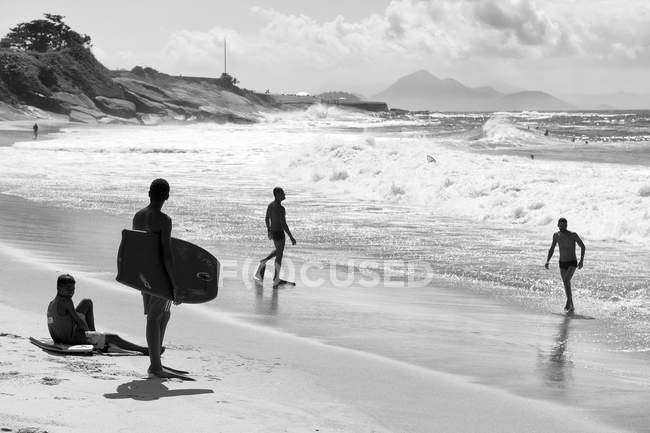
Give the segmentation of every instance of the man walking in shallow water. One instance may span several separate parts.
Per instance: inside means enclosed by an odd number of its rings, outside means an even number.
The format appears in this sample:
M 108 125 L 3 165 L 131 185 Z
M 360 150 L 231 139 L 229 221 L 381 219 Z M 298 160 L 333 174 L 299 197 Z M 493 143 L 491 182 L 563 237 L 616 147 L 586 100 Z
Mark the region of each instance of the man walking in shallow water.
M 268 256 L 261 260 L 255 275 L 255 279 L 261 282 L 263 279 L 266 262 L 275 257 L 275 270 L 273 284 L 273 288 L 277 288 L 279 285 L 288 283 L 280 278 L 280 272 L 285 244 L 285 231 L 294 246 L 297 242 L 292 235 L 286 222 L 286 212 L 284 207 L 281 203 L 286 197 L 283 189 L 279 187 L 274 187 L 273 192 L 275 200 L 268 205 L 265 220 L 269 239 L 273 240 L 275 248 Z
M 578 234 L 567 230 L 567 220 L 563 217 L 558 220 L 558 225 L 559 231 L 553 235 L 551 247 L 548 252 L 547 261 L 544 268 L 548 269 L 550 260 L 553 255 L 556 245 L 559 245 L 560 256 L 559 261 L 560 273 L 564 286 L 567 299 L 564 310 L 569 313 L 574 313 L 574 306 L 572 298 L 571 281 L 576 269 L 582 269 L 586 248 Z M 580 261 L 578 263 L 575 253 L 575 247 L 577 243 L 581 249 Z

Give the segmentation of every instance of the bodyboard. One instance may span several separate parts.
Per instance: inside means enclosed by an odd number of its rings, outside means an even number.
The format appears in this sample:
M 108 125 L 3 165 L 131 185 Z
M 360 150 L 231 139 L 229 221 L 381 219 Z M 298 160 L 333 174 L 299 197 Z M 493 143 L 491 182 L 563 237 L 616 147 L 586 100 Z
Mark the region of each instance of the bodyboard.
M 173 300 L 173 291 L 164 266 L 160 238 L 159 234 L 124 229 L 122 233 L 122 240 L 118 252 L 116 281 L 145 293 L 171 300 Z M 185 303 L 201 303 L 210 301 L 217 296 L 220 267 L 219 261 L 210 253 L 194 244 L 172 237 L 171 243 L 176 281 Z
M 70 355 L 92 355 L 94 350 L 93 345 L 68 345 L 60 343 L 54 343 L 54 341 L 46 338 L 38 339 L 30 336 L 30 342 L 40 348 L 46 351 Z

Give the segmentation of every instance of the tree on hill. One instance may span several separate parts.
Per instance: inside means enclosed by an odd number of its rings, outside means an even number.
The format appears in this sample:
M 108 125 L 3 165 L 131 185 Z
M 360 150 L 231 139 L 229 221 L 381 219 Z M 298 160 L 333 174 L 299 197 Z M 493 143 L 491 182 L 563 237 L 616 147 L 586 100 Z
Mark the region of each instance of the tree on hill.
M 68 47 L 79 47 L 88 48 L 92 45 L 90 36 L 78 33 L 72 30 L 68 25 L 63 22 L 63 16 L 52 14 L 44 14 L 46 19 L 40 19 L 31 21 L 27 23 L 21 23 L 10 29 L 10 31 L 0 42 L 0 48 L 11 48 L 24 51 L 29 51 L 46 52 L 52 50 L 58 50 Z
M 239 82 L 240 81 L 236 78 L 232 77 L 231 75 L 224 72 L 219 79 L 220 82 L 223 87 L 230 88 L 236 87 L 236 86 Z
M 357 102 L 361 101 L 361 98 L 351 93 L 342 91 L 329 91 L 320 94 L 318 96 L 321 100 L 329 102 Z

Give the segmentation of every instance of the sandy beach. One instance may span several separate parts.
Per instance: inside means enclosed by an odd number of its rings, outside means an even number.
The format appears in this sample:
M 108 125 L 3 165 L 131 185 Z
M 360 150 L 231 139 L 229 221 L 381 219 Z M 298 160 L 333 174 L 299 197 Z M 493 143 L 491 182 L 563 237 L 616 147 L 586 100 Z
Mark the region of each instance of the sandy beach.
M 33 126 L 35 123 L 39 125 L 38 135 L 39 139 L 43 140 L 48 138 L 48 134 L 58 132 L 60 128 L 72 126 L 79 126 L 62 119 L 43 119 L 13 120 L 11 121 L 3 120 L 0 113 L 0 146 L 9 146 L 15 142 L 30 141 L 34 138 Z
M 190 371 L 196 382 L 163 381 L 146 379 L 147 357 L 135 356 L 66 357 L 47 354 L 29 343 L 28 336 L 47 337 L 44 309 L 54 294 L 56 275 L 70 271 L 77 279 L 76 302 L 85 297 L 94 299 L 98 329 L 115 332 L 134 342 L 144 344 L 144 322 L 139 294 L 106 278 L 113 270 L 96 271 L 107 266 L 99 256 L 110 256 L 118 240 L 111 235 L 124 219 L 95 212 L 79 212 L 39 205 L 3 195 L 0 219 L 4 228 L 0 248 L 0 267 L 3 277 L 0 287 L 0 346 L 3 350 L 0 401 L 0 426 L 12 432 L 27 428 L 51 432 L 75 432 L 89 429 L 96 432 L 139 431 L 175 432 L 179 430 L 237 432 L 420 432 L 443 431 L 468 432 L 595 432 L 624 431 L 623 427 L 604 424 L 598 414 L 552 401 L 518 396 L 495 387 L 479 384 L 470 377 L 448 374 L 356 350 L 330 345 L 241 320 L 227 313 L 220 313 L 200 305 L 175 307 L 166 339 L 165 364 Z M 472 363 L 486 370 L 508 362 L 497 349 L 481 358 L 472 358 Z M 456 341 L 439 346 L 450 362 L 467 363 L 466 353 L 456 352 Z M 478 306 L 480 317 L 503 317 L 508 311 Z M 110 229 L 97 232 L 92 241 L 75 244 L 74 240 L 87 237 L 92 224 Z M 234 278 L 224 280 L 222 291 L 242 290 L 242 283 Z M 539 334 L 537 325 L 520 321 L 512 327 L 526 326 L 526 333 Z M 450 305 L 467 302 L 460 297 L 447 300 Z M 452 310 L 444 320 L 460 320 Z M 64 251 L 57 253 L 55 242 L 62 242 Z M 74 260 L 91 266 L 72 266 Z M 93 259 L 92 250 L 104 252 Z M 54 224 L 37 227 L 48 219 Z
M 96 175 L 90 183 L 107 181 L 103 199 L 117 203 L 128 186 L 101 171 L 114 163 L 113 174 L 121 172 L 122 151 L 156 171 L 160 165 L 173 171 L 183 154 L 199 165 L 202 157 L 185 150 L 185 140 L 149 144 L 148 137 L 133 145 L 128 139 L 144 132 L 155 139 L 158 128 L 107 129 L 105 138 L 95 130 L 88 136 L 83 130 L 70 152 L 59 140 L 51 150 L 45 142 L 21 145 L 25 151 L 33 145 L 72 171 L 52 183 L 53 190 L 32 200 L 0 193 L 0 349 L 0 427 L 9 431 L 56 432 L 175 431 L 268 432 L 586 432 L 646 431 L 648 384 L 646 352 L 614 350 L 628 341 L 612 341 L 611 322 L 598 317 L 587 296 L 580 295 L 581 314 L 569 319 L 535 303 L 522 304 L 492 295 L 493 285 L 461 278 L 434 279 L 424 287 L 363 287 L 356 283 L 339 288 L 331 270 L 310 263 L 310 279 L 323 281 L 315 287 L 296 274 L 297 288 L 286 291 L 252 286 L 250 279 L 255 258 L 267 253 L 268 243 L 258 242 L 257 227 L 260 221 L 255 177 L 240 185 L 241 191 L 254 199 L 200 206 L 214 210 L 200 220 L 175 200 L 169 207 L 178 225 L 174 235 L 203 242 L 224 264 L 219 298 L 207 304 L 175 306 L 165 340 L 164 364 L 189 371 L 195 382 L 149 380 L 145 374 L 149 358 L 138 356 L 67 357 L 48 354 L 29 343 L 29 337 L 48 337 L 44 311 L 55 293 L 56 276 L 70 272 L 77 280 L 75 303 L 86 297 L 94 300 L 98 330 L 114 332 L 135 343 L 145 344 L 145 322 L 139 292 L 115 283 L 115 257 L 122 229 L 130 226 L 131 212 L 146 203 L 133 195 L 109 212 L 93 204 L 93 189 L 80 197 L 58 188 L 69 179 L 84 183 L 86 170 Z M 216 156 L 213 164 L 225 194 L 240 186 L 239 170 L 251 155 L 259 158 L 260 148 L 253 145 L 249 154 L 231 155 L 227 143 L 225 157 Z M 300 245 L 286 254 L 299 268 L 315 255 L 338 254 L 338 250 L 318 251 Z M 14 140 L 31 140 L 30 131 L 8 125 L 0 135 L 6 147 Z M 338 218 L 350 218 L 351 226 L 372 231 L 386 229 L 358 219 L 364 210 L 352 210 Z M 462 222 L 441 221 L 441 227 L 461 236 L 468 231 Z M 201 184 L 196 180 L 175 190 L 186 201 Z M 304 232 L 314 204 L 308 201 L 297 218 Z M 416 223 L 405 229 L 411 239 L 424 238 L 426 229 Z M 477 244 L 494 242 L 478 227 L 473 238 Z M 558 294 L 541 294 L 542 304 L 560 302 Z M 325 227 L 335 207 L 319 211 Z M 45 157 L 39 176 L 45 176 L 51 160 Z M 161 128 L 164 140 L 176 130 Z M 232 137 L 255 133 L 244 128 Z M 16 172 L 28 182 L 34 174 Z M 151 147 L 133 156 L 136 146 Z M 248 230 L 233 215 L 244 216 Z
M 543 402 L 519 398 L 451 376 L 364 354 L 233 322 L 204 313 L 201 308 L 188 306 L 175 309 L 164 358 L 165 363 L 190 370 L 196 382 L 148 380 L 144 374 L 148 361 L 145 357 L 64 357 L 47 354 L 27 342 L 29 335 L 42 336 L 46 334 L 43 307 L 26 301 L 20 309 L 6 304 L 22 304 L 15 292 L 29 274 L 30 292 L 40 294 L 44 304 L 50 296 L 57 271 L 51 266 L 29 264 L 12 249 L 2 248 L 2 295 L 0 344 L 5 354 L 2 359 L 2 427 L 17 430 L 30 427 L 52 432 L 73 432 L 89 429 L 99 432 L 132 431 L 178 431 L 189 427 L 195 431 L 249 432 L 288 431 L 292 432 L 321 431 L 371 432 L 400 431 L 422 432 L 431 431 L 621 431 L 600 425 L 589 414 Z M 141 341 L 142 318 L 137 293 L 81 277 L 78 281 L 78 295 L 102 300 L 97 306 L 97 320 L 103 326 L 111 316 L 111 330 L 135 341 Z
M 648 0 L 540 1 L 415 0 L 314 2 L 83 2 L 51 1 L 9 4 L 1 9 L 0 76 L 0 433 L 650 433 L 650 108 Z M 85 342 L 84 349 L 58 343 Z

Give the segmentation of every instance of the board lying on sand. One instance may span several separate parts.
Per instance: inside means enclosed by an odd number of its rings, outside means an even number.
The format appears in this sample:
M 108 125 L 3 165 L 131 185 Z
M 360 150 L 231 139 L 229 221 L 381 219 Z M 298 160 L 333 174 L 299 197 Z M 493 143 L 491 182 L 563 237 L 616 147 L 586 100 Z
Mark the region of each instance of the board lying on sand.
M 122 233 L 122 240 L 118 251 L 116 280 L 123 284 L 141 291 L 167 299 L 173 300 L 173 291 L 163 262 L 160 236 L 156 234 L 124 229 Z M 219 261 L 207 251 L 189 242 L 178 239 L 172 238 L 172 250 L 176 282 L 180 289 L 183 303 L 202 303 L 212 300 L 217 296 L 220 267 Z
M 70 355 L 94 355 L 94 354 L 106 356 L 143 356 L 142 353 L 128 350 L 122 349 L 113 345 L 109 344 L 107 348 L 103 350 L 96 349 L 93 345 L 68 345 L 61 343 L 54 343 L 52 339 L 48 338 L 38 338 L 30 337 L 30 342 L 40 348 L 46 351 Z
M 30 342 L 43 350 L 58 353 L 72 355 L 92 355 L 94 350 L 93 345 L 68 345 L 60 343 L 54 343 L 53 340 L 45 338 L 39 339 L 33 338 L 35 337 L 30 337 Z

